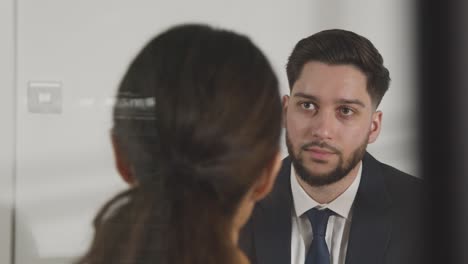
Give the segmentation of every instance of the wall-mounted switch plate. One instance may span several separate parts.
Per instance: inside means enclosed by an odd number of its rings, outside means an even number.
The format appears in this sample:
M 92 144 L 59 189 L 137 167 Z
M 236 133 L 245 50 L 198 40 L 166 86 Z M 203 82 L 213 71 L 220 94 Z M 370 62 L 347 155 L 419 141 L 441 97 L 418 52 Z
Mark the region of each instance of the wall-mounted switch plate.
M 29 81 L 28 84 L 28 108 L 29 112 L 33 113 L 54 114 L 60 114 L 62 111 L 62 83 L 55 81 L 48 82 L 40 81 Z

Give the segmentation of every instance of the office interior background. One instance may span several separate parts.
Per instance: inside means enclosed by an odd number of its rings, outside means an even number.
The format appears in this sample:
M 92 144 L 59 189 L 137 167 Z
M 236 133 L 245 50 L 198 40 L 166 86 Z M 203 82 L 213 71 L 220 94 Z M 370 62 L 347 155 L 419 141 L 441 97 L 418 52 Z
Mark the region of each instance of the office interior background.
M 1 0 L 0 5 L 0 132 L 0 263 L 17 264 L 43 264 L 70 263 L 87 250 L 92 234 L 92 220 L 100 206 L 113 195 L 127 187 L 115 170 L 110 138 L 112 103 L 117 86 L 130 61 L 139 49 L 153 36 L 172 25 L 191 22 L 204 23 L 246 34 L 266 53 L 279 77 L 283 95 L 289 92 L 285 71 L 286 60 L 296 42 L 302 38 L 324 29 L 341 28 L 353 31 L 370 39 L 380 51 L 391 74 L 391 86 L 380 107 L 383 112 L 383 129 L 377 142 L 369 146 L 369 151 L 380 160 L 419 177 L 418 142 L 418 109 L 417 90 L 418 82 L 415 71 L 417 57 L 414 12 L 411 1 L 401 0 L 339 0 L 251 1 L 247 0 L 229 1 L 205 0 L 196 1 L 164 0 L 104 0 L 100 1 L 88 0 Z M 283 156 L 287 153 L 283 143 Z

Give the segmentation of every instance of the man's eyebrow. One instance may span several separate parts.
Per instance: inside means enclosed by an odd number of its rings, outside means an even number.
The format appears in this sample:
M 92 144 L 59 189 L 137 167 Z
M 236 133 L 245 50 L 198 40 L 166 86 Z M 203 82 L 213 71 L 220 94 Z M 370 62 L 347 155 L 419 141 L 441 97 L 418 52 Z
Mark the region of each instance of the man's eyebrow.
M 363 108 L 367 107 L 366 106 L 361 100 L 355 99 L 340 99 L 336 101 L 340 104 L 352 104 L 361 106 Z
M 300 92 L 296 93 L 292 96 L 294 97 L 297 97 L 304 98 L 316 101 L 318 101 L 318 98 L 316 96 L 310 95 Z
M 358 99 L 340 99 L 336 101 L 339 104 L 346 104 L 357 105 L 363 108 L 364 108 L 366 107 L 365 103 Z M 315 96 L 307 94 L 300 92 L 293 94 L 293 97 L 296 97 L 308 99 L 314 101 L 319 101 L 319 99 Z

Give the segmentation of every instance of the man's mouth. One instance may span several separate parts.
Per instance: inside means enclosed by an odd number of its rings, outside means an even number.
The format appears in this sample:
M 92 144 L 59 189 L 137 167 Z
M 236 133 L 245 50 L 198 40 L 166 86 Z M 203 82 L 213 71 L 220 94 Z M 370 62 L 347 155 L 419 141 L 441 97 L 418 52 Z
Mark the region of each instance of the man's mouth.
M 336 154 L 336 152 L 328 149 L 326 148 L 322 148 L 314 146 L 312 147 L 310 147 L 304 148 L 304 151 L 308 153 L 313 159 L 321 160 L 325 160 L 330 158 L 331 156 Z

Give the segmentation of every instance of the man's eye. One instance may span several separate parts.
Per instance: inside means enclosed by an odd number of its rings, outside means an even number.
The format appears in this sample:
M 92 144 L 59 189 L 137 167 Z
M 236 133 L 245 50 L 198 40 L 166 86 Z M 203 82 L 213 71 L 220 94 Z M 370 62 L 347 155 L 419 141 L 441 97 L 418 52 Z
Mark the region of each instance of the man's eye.
M 353 114 L 354 112 L 351 108 L 345 107 L 343 107 L 339 109 L 340 113 L 341 114 L 345 116 L 349 116 Z
M 301 106 L 303 109 L 310 110 L 314 109 L 315 107 L 312 103 L 304 102 L 305 103 L 301 103 Z

